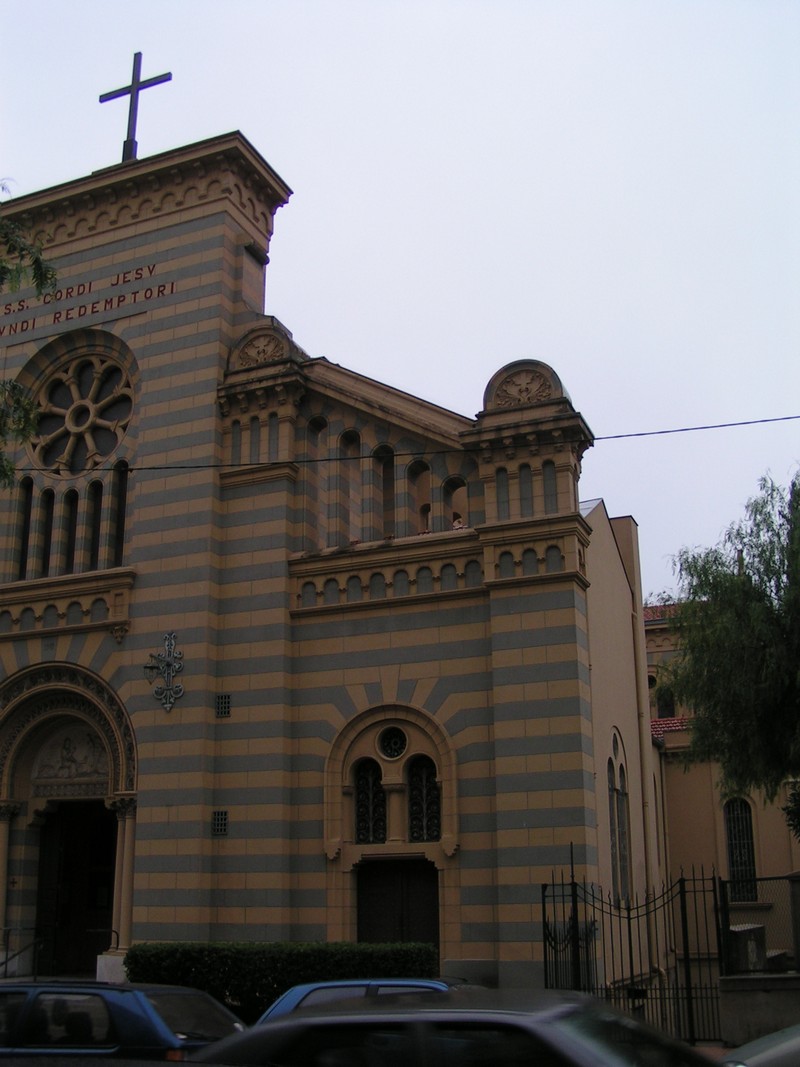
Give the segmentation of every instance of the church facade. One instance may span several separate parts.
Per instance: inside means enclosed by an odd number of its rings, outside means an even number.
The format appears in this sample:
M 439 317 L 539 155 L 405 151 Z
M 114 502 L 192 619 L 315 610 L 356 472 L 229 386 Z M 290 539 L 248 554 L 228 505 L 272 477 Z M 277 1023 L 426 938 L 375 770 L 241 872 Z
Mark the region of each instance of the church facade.
M 566 870 L 625 896 L 657 878 L 646 664 L 635 522 L 608 517 L 602 501 L 579 502 L 580 463 L 593 437 L 552 367 L 533 359 L 513 360 L 493 373 L 476 417 L 461 416 L 304 352 L 288 329 L 264 311 L 265 272 L 275 216 L 292 192 L 243 136 L 232 133 L 14 200 L 9 212 L 41 240 L 59 275 L 57 292 L 3 294 L 0 340 L 6 374 L 29 389 L 41 409 L 37 436 L 16 455 L 17 485 L 0 496 L 0 914 L 13 970 L 28 967 L 37 943 L 40 973 L 118 973 L 126 947 L 142 940 L 427 940 L 438 945 L 442 972 L 500 985 L 539 983 L 542 976 L 541 885 Z

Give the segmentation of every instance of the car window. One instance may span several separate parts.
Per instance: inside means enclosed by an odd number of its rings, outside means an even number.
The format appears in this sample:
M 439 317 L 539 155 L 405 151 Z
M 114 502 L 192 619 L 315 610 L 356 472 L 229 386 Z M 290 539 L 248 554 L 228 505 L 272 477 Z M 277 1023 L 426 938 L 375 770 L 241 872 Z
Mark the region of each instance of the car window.
M 504 1067 L 568 1067 L 568 1062 L 564 1057 L 527 1030 L 511 1025 L 474 1023 L 466 1021 L 433 1023 L 428 1031 L 429 1049 L 428 1060 L 440 1067 L 496 1067 L 499 1063 Z
M 695 1067 L 700 1061 L 692 1051 L 649 1029 L 638 1025 L 633 1020 L 600 1011 L 581 1011 L 556 1018 L 550 1025 L 577 1040 L 603 1063 L 613 1067 Z
M 186 1040 L 215 1040 L 239 1031 L 244 1028 L 238 1019 L 214 998 L 202 992 L 181 993 L 170 991 L 149 991 L 146 996 L 164 1022 L 178 1038 Z
M 298 1007 L 305 1008 L 348 999 L 357 998 L 366 995 L 366 986 L 362 984 L 357 984 L 352 986 L 344 986 L 324 987 L 309 991 L 298 1003 Z
M 393 984 L 381 984 L 374 988 L 375 995 L 389 995 L 412 994 L 428 993 L 439 992 L 438 988 L 425 985 Z
M 303 1029 L 294 1040 L 280 1051 L 279 1061 L 282 1067 L 406 1067 L 420 1061 L 413 1028 L 405 1024 L 375 1024 L 366 1020 L 363 1024 L 356 1023 L 320 1025 Z
M 26 994 L 21 992 L 0 993 L 0 1046 L 9 1046 L 10 1041 L 19 1012 L 26 999 Z
M 99 995 L 87 993 L 55 992 L 36 995 L 26 1021 L 21 1043 L 27 1046 L 70 1047 L 107 1047 L 115 1043 L 111 1019 L 105 1002 Z

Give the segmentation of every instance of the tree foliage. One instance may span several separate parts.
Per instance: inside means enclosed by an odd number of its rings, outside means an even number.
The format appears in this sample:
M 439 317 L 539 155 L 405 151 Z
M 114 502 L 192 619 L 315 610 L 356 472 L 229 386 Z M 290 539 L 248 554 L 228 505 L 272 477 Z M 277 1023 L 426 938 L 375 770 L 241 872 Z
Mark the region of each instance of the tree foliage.
M 800 473 L 786 490 L 768 478 L 761 479 L 758 494 L 747 503 L 744 518 L 730 526 L 716 548 L 681 551 L 675 563 L 680 589 L 674 617 L 679 653 L 667 670 L 667 682 L 679 702 L 692 709 L 690 757 L 694 759 L 717 761 L 721 765 L 723 795 L 743 795 L 761 789 L 771 801 L 786 780 L 800 778 Z
M 56 286 L 56 270 L 44 258 L 41 246 L 30 240 L 14 220 L 0 215 L 0 292 L 6 289 L 14 291 L 26 282 L 30 281 L 38 296 Z M 17 381 L 0 380 L 0 486 L 9 487 L 14 484 L 15 470 L 6 450 L 10 442 L 24 443 L 34 434 L 37 424 L 37 410 L 34 400 Z
M 0 216 L 0 292 L 7 288 L 14 291 L 29 279 L 38 295 L 56 285 L 56 271 L 44 258 L 41 246 L 30 240 L 15 221 L 6 217 Z

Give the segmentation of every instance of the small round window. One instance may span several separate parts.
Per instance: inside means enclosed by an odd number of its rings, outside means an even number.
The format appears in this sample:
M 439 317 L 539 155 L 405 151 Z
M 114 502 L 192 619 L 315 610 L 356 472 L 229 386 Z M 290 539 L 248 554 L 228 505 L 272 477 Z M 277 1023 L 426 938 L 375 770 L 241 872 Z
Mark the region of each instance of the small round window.
M 407 739 L 403 730 L 398 727 L 390 727 L 381 732 L 379 743 L 380 751 L 386 758 L 395 759 L 401 756 L 404 752 L 407 746 Z

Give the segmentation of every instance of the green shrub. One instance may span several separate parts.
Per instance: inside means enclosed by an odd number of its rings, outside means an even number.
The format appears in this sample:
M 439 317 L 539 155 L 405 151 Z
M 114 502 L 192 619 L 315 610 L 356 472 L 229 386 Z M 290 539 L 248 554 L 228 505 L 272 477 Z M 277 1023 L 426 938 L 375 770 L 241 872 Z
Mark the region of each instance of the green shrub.
M 129 981 L 185 985 L 205 990 L 234 1011 L 247 1023 L 253 1023 L 270 1003 L 290 987 L 299 983 L 354 978 L 397 977 L 434 977 L 439 972 L 435 946 L 419 943 L 385 944 L 355 944 L 347 942 L 197 943 L 195 942 L 138 943 L 129 949 L 125 958 L 125 968 Z

